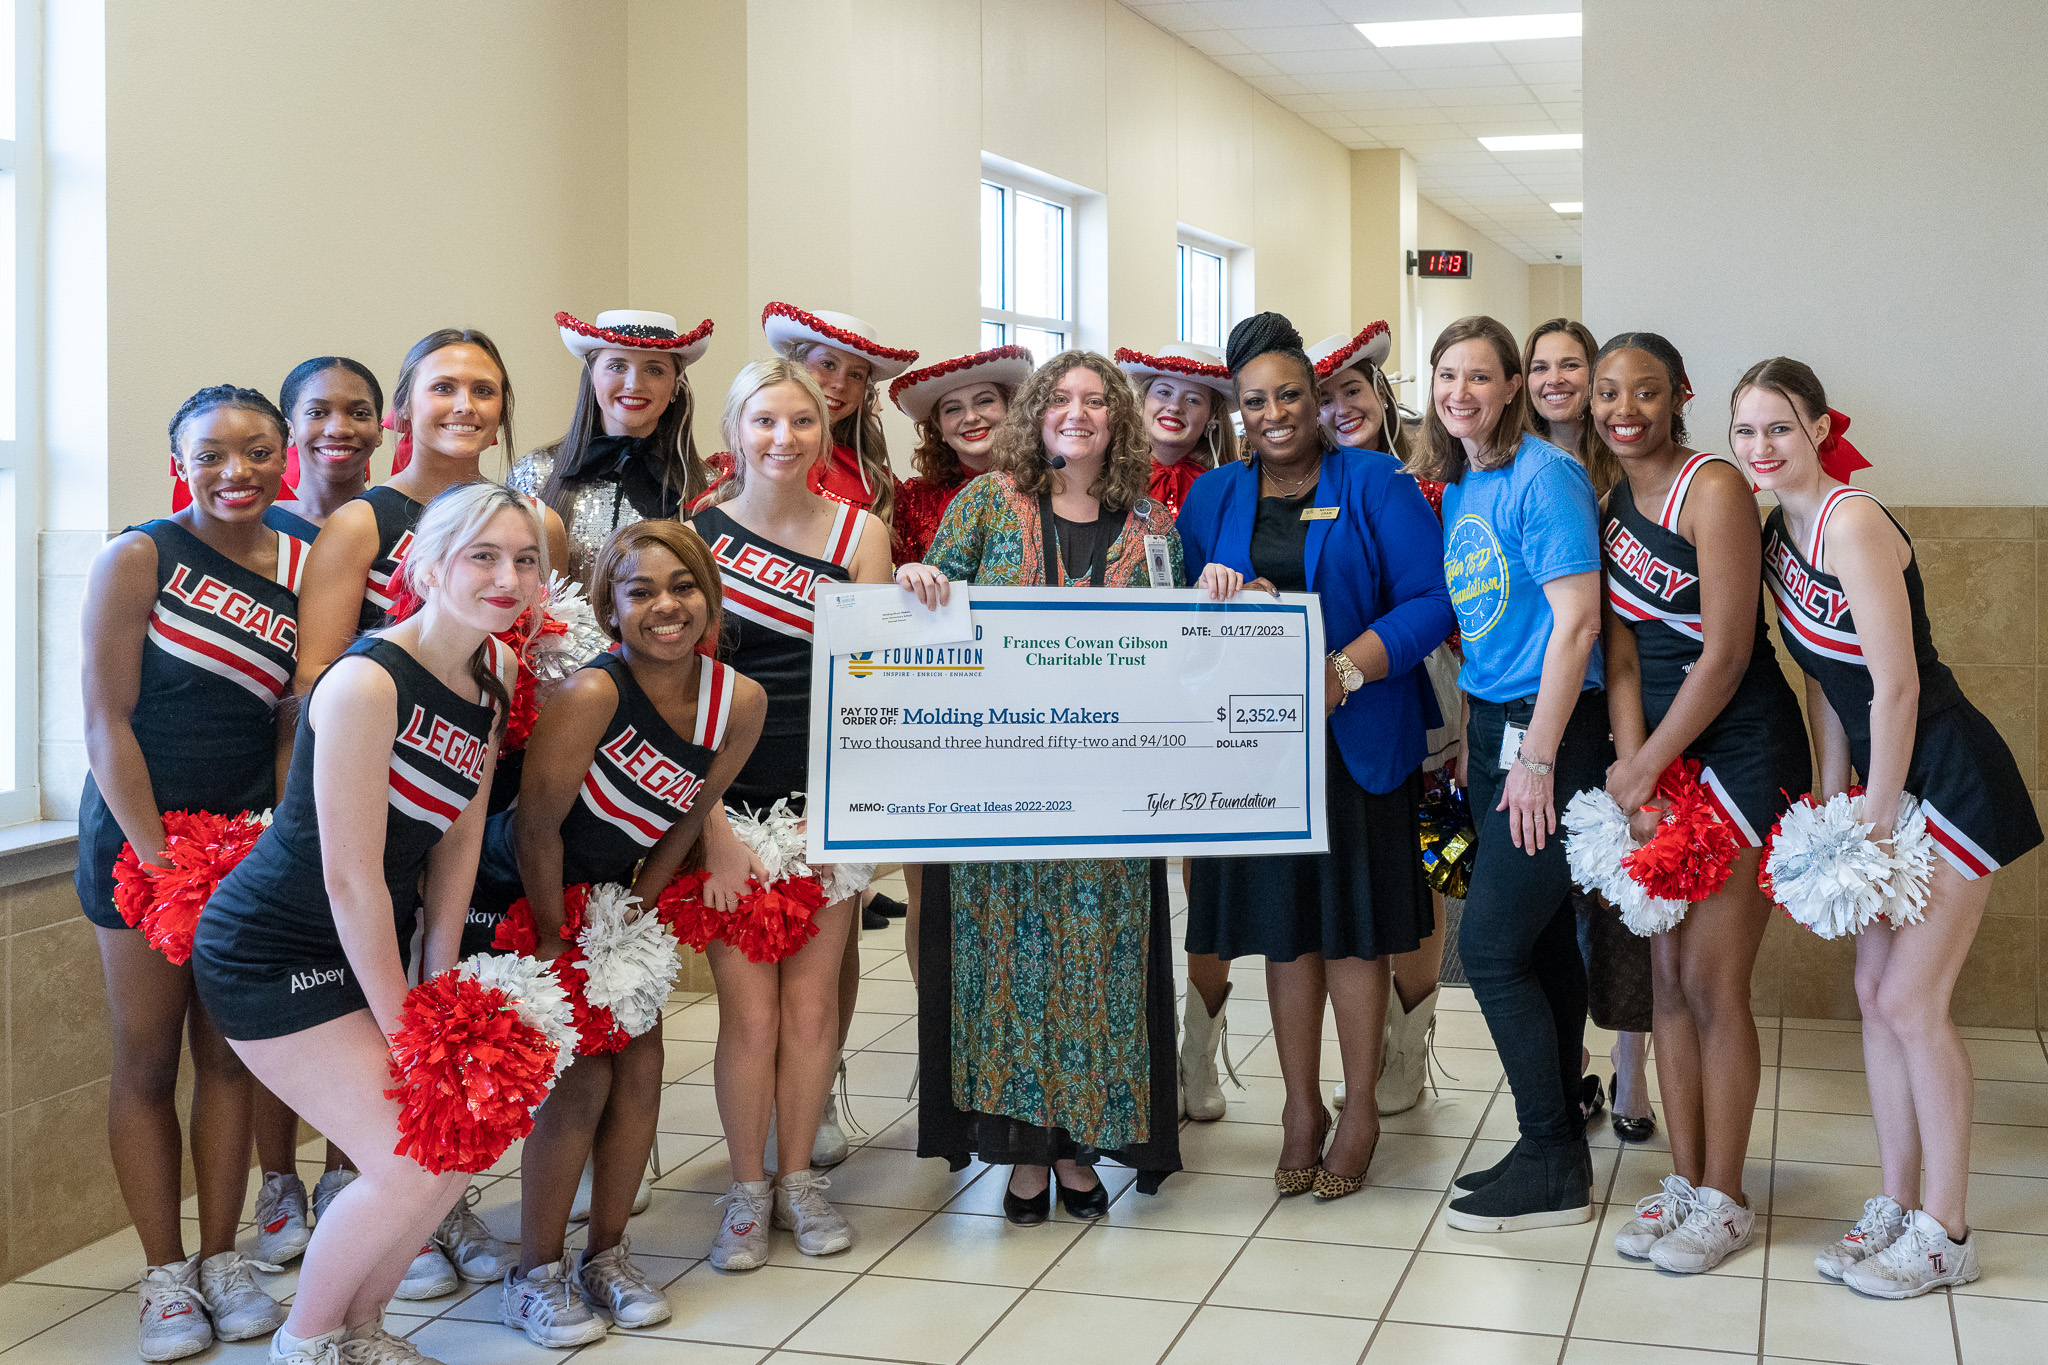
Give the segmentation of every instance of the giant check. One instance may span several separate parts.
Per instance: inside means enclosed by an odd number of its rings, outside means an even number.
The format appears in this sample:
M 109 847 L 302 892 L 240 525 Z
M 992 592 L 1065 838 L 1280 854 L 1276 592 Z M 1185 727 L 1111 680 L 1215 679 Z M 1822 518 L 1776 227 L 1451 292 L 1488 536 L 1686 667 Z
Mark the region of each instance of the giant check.
M 815 862 L 903 860 L 921 862 L 1326 852 L 1324 643 L 1317 597 L 1251 594 L 1221 605 L 1195 590 L 973 588 L 969 642 L 813 656 L 808 855 Z

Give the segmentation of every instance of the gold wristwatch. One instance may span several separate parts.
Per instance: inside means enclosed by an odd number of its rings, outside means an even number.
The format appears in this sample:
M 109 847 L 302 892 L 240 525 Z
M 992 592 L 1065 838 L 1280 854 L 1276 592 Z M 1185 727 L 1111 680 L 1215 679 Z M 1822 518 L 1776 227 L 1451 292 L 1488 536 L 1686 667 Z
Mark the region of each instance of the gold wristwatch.
M 1359 689 L 1365 681 L 1361 670 L 1341 651 L 1332 651 L 1327 656 L 1336 670 L 1343 695 L 1339 699 L 1339 706 L 1348 701 L 1349 695 Z

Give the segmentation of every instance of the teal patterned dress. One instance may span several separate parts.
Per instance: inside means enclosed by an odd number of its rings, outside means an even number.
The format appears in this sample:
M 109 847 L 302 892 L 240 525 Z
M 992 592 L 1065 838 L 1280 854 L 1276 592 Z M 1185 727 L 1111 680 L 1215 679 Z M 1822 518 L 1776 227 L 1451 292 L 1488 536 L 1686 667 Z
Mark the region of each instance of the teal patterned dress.
M 927 867 L 920 944 L 922 969 L 920 1155 L 948 1157 L 958 1169 L 972 1155 L 994 1164 L 1045 1164 L 1061 1157 L 1090 1162 L 1101 1153 L 1140 1170 L 1140 1187 L 1148 1192 L 1178 1166 L 1173 984 L 1163 864 L 1150 859 L 957 864 Z M 1046 582 L 1037 502 L 1020 494 L 1007 474 L 975 478 L 951 503 L 925 560 L 952 579 L 985 586 L 1032 586 Z M 1181 548 L 1166 507 L 1141 500 L 1109 548 L 1106 587 L 1148 586 L 1144 536 L 1167 535 L 1176 584 L 1182 573 Z M 1085 589 L 1089 580 L 1060 573 L 1063 586 Z

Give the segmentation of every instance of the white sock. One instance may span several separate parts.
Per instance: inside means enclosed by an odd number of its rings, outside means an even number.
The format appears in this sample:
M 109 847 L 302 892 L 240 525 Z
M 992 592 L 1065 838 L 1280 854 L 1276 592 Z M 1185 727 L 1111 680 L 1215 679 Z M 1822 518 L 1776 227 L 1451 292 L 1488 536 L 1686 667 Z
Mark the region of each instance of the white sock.
M 327 1342 L 338 1344 L 347 1338 L 348 1329 L 340 1328 L 308 1338 L 298 1338 L 291 1335 L 284 1326 L 280 1326 L 273 1335 L 273 1352 L 285 1354 L 305 1351 L 307 1347 Z

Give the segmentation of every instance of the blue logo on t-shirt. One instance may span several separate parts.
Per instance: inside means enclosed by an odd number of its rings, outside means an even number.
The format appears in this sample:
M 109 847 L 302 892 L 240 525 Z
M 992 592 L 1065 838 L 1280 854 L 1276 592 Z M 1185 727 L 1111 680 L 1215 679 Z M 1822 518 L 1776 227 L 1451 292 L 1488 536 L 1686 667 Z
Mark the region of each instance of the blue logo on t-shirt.
M 1446 579 L 1463 640 L 1477 640 L 1499 622 L 1506 609 L 1510 588 L 1500 544 L 1488 523 L 1474 514 L 1459 518 L 1446 539 L 1445 561 Z

